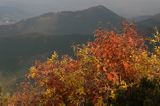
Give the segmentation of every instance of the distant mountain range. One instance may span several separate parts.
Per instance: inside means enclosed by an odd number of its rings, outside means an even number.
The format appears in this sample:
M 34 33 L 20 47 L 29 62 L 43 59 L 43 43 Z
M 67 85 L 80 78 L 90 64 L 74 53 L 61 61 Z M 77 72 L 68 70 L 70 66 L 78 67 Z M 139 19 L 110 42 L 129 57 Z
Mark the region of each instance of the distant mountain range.
M 160 13 L 153 16 L 150 16 L 150 17 L 141 21 L 137 22 L 138 30 L 148 33 L 152 33 L 153 32 L 155 27 L 160 28 Z
M 4 25 L 13 24 L 23 19 L 30 18 L 28 17 L 34 16 L 33 13 L 29 12 L 30 11 L 25 11 L 25 10 L 14 7 L 2 6 L 0 6 L 0 25 Z
M 130 20 L 134 22 L 140 22 L 148 19 L 152 17 L 153 16 L 147 15 L 142 16 L 144 15 L 140 16 L 139 16 L 131 18 Z
M 18 35 L 19 36 L 25 35 L 29 36 L 30 33 L 36 33 L 46 35 L 61 35 L 80 34 L 92 34 L 96 29 L 100 27 L 110 29 L 116 29 L 120 28 L 121 24 L 121 23 L 124 19 L 124 18 L 119 16 L 115 13 L 112 11 L 108 9 L 103 6 L 95 6 L 97 7 L 92 7 L 84 10 L 72 12 L 73 11 L 67 11 L 55 13 L 49 13 L 39 16 L 24 20 L 21 21 L 15 24 L 11 25 L 0 26 L 0 36 L 2 37 Z

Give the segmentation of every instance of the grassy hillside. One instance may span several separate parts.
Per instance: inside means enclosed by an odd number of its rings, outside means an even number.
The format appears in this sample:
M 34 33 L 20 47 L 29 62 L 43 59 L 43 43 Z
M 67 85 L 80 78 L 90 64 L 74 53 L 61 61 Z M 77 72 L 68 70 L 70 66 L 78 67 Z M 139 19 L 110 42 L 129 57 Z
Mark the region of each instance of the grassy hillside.
M 78 43 L 82 43 L 89 40 L 90 39 L 92 39 L 92 36 L 86 35 L 72 35 L 54 36 L 47 36 L 37 35 L 36 37 L 34 33 L 34 37 L 15 37 L 0 39 L 0 69 L 6 69 L 10 71 L 14 71 L 14 69 L 16 69 L 20 67 L 24 67 L 26 63 L 26 65 L 30 64 L 30 65 L 34 62 L 36 58 L 38 58 L 42 59 L 48 56 L 51 52 L 55 50 L 59 52 L 60 54 L 64 54 L 66 53 L 72 55 L 73 55 L 72 50 L 72 45 Z M 25 62 L 28 61 L 30 62 Z
M 35 60 L 39 60 L 43 61 L 47 59 L 53 51 L 57 51 L 60 55 L 64 54 L 68 54 L 72 56 L 74 55 L 72 46 L 75 44 L 81 44 L 85 42 L 93 39 L 93 36 L 87 35 L 73 35 L 49 36 L 45 36 L 39 35 L 35 36 L 35 34 L 32 35 L 35 37 L 16 37 L 0 39 L 0 85 L 1 85 L 7 89 L 5 90 L 13 90 L 14 87 L 15 90 L 15 83 L 20 81 L 24 78 L 24 74 L 26 73 L 30 66 L 34 65 Z M 13 86 L 13 89 L 12 87 L 10 86 Z

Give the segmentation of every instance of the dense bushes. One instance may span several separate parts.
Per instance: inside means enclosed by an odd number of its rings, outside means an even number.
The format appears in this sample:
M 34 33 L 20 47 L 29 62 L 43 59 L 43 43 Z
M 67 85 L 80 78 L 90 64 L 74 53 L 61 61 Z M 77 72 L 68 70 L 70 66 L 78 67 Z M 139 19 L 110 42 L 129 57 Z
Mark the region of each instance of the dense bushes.
M 135 85 L 125 90 L 121 89 L 123 90 L 117 90 L 117 93 L 116 102 L 112 103 L 115 104 L 117 106 L 159 106 L 160 104 L 160 85 L 159 81 L 153 80 L 148 80 L 147 78 L 143 78 L 145 79 L 142 79 L 139 85 Z
M 135 29 L 135 25 L 124 24 L 124 28 L 122 33 L 118 33 L 111 31 L 107 31 L 100 29 L 95 34 L 96 39 L 94 41 L 90 42 L 85 45 L 75 47 L 75 51 L 76 59 L 72 59 L 72 58 L 68 56 L 58 57 L 57 53 L 53 53 L 53 55 L 46 61 L 44 63 L 36 62 L 35 66 L 31 67 L 30 71 L 26 77 L 28 79 L 23 83 L 21 84 L 21 88 L 14 94 L 10 100 L 10 105 L 19 106 L 66 106 L 93 106 L 91 105 L 100 106 L 112 105 L 123 106 L 152 106 L 159 105 L 160 91 L 160 47 L 156 44 L 160 41 L 160 36 L 158 32 L 156 34 L 152 39 L 148 38 L 146 39 L 154 46 L 154 50 L 151 52 L 148 51 L 148 48 L 144 41 L 143 37 L 138 35 Z

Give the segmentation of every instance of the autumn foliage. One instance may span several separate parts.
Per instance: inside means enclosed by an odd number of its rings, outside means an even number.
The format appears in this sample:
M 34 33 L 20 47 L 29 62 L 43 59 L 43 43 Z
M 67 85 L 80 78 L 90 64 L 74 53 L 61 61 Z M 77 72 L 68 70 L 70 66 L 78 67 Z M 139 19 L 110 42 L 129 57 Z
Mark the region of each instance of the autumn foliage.
M 37 61 L 33 67 L 32 66 L 30 70 L 26 77 L 26 81 L 22 83 L 20 89 L 14 94 L 10 100 L 10 106 L 73 106 L 104 106 L 118 103 L 124 105 L 120 99 L 124 98 L 129 98 L 131 94 L 132 89 L 138 89 L 141 87 L 142 79 L 147 79 L 147 81 L 155 81 L 157 86 L 159 87 L 160 63 L 160 47 L 158 43 L 160 39 L 160 34 L 157 32 L 153 38 L 147 38 L 147 40 L 150 44 L 154 45 L 154 51 L 148 51 L 148 45 L 145 43 L 146 39 L 139 35 L 136 31 L 135 26 L 131 24 L 125 23 L 123 26 L 123 30 L 120 34 L 113 31 L 106 31 L 102 29 L 97 30 L 95 34 L 95 40 L 86 44 L 87 45 L 81 46 L 77 45 L 75 48 L 75 52 L 76 58 L 74 59 L 66 55 L 66 56 L 59 57 L 55 51 L 51 57 L 46 61 L 42 63 Z M 151 91 L 155 92 L 154 88 Z M 156 94 L 160 93 L 158 90 Z M 152 102 L 155 103 L 157 104 L 159 102 Z M 141 90 L 137 90 L 138 93 Z

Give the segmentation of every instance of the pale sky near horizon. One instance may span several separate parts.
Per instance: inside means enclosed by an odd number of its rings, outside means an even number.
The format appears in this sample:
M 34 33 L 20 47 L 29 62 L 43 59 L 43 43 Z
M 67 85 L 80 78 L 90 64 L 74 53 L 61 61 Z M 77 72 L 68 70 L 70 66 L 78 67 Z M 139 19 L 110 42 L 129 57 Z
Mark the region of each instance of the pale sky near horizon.
M 99 5 L 103 5 L 108 8 L 112 10 L 120 15 L 127 17 L 132 17 L 144 15 L 152 15 L 158 13 L 160 13 L 160 0 L 0 0 L 0 6 L 10 6 L 14 7 L 23 8 L 32 11 L 46 12 L 53 11 L 74 10 L 72 11 L 77 10 L 84 9 L 89 7 Z

